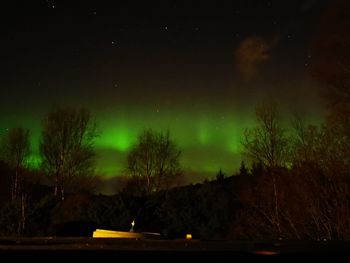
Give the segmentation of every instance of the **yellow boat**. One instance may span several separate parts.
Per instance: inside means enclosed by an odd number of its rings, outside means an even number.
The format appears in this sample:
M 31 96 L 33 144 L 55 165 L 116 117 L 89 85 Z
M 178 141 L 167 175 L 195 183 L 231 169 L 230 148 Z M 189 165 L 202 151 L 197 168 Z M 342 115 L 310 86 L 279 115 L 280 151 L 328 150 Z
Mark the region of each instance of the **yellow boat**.
M 142 238 L 151 239 L 160 239 L 162 234 L 158 233 L 145 232 L 139 233 L 122 231 L 117 231 L 100 229 L 96 229 L 93 233 L 93 238 L 123 238 L 138 239 Z
M 147 238 L 159 238 L 162 236 L 158 233 L 143 232 L 141 233 L 134 232 L 135 221 L 133 220 L 131 224 L 131 228 L 129 232 L 123 231 L 117 231 L 100 229 L 96 229 L 93 233 L 93 238 L 128 238 L 132 239 Z
M 93 238 L 133 238 L 135 239 L 144 237 L 145 236 L 141 233 L 130 232 L 122 231 L 116 231 L 100 229 L 96 229 L 93 233 Z

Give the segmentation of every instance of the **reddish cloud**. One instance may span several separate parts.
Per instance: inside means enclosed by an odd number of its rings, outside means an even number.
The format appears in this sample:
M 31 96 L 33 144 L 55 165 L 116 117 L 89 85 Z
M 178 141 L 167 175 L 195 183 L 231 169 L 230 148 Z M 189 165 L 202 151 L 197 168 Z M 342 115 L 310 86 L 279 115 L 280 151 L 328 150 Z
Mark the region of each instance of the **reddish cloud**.
M 259 64 L 264 61 L 268 60 L 270 56 L 269 56 L 268 52 L 271 47 L 265 40 L 259 37 L 249 37 L 243 40 L 235 52 L 235 64 L 237 72 L 241 75 L 241 77 L 247 80 L 254 78 L 257 74 Z

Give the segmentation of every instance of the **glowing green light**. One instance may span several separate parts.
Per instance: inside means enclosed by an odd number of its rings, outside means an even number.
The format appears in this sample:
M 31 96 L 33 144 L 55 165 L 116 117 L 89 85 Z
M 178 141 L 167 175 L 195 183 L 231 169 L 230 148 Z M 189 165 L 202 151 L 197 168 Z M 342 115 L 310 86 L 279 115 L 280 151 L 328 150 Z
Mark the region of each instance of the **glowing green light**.
M 115 144 L 117 149 L 121 151 L 125 151 L 129 149 L 131 146 L 134 139 L 132 138 L 126 129 L 118 129 L 115 133 L 114 138 Z
M 158 106 L 147 107 L 143 105 L 138 106 L 132 105 L 120 105 L 116 109 L 114 104 L 110 109 L 103 108 L 98 112 L 91 108 L 92 112 L 95 116 L 101 134 L 96 140 L 97 165 L 96 170 L 103 175 L 110 176 L 125 174 L 127 153 L 137 141 L 138 134 L 145 129 L 164 130 L 169 129 L 171 137 L 178 145 L 182 152 L 181 161 L 185 173 L 208 174 L 215 176 L 220 168 L 227 174 L 233 173 L 239 167 L 241 160 L 242 141 L 244 129 L 254 126 L 254 106 L 247 111 L 225 108 L 212 108 L 206 105 L 201 108 L 181 107 L 160 107 L 157 113 Z M 28 166 L 32 168 L 39 168 L 41 163 L 39 151 L 39 144 L 41 129 L 41 119 L 45 112 L 44 108 L 39 114 L 32 113 L 28 118 L 28 112 L 21 112 L 16 119 L 9 116 L 0 122 L 0 133 L 10 127 L 14 127 L 19 125 L 30 129 L 31 135 L 32 154 L 28 161 Z
M 131 147 L 134 143 L 136 139 L 136 137 L 135 133 L 125 126 L 111 126 L 103 132 L 100 138 L 97 142 L 97 147 L 100 147 L 113 148 L 119 151 L 124 152 L 130 149 Z
M 31 169 L 36 169 L 40 168 L 41 162 L 42 161 L 40 156 L 37 154 L 32 154 L 28 157 L 27 162 L 27 166 Z
M 209 132 L 205 129 L 200 129 L 199 132 L 198 137 L 198 141 L 199 139 L 200 144 L 204 145 L 208 143 L 210 138 Z
M 199 124 L 198 133 L 197 137 L 198 141 L 201 145 L 206 145 L 211 142 L 210 141 L 211 133 L 210 124 L 208 120 L 201 120 Z

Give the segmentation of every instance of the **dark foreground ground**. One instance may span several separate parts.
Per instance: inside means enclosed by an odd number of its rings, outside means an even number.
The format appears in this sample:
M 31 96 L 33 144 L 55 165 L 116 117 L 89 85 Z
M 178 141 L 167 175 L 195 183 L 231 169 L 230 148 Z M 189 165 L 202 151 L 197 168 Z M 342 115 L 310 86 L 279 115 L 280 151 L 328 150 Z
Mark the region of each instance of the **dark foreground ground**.
M 208 260 L 226 259 L 232 257 L 255 257 L 266 258 L 283 257 L 287 259 L 294 257 L 306 258 L 304 256 L 309 256 L 313 258 L 319 257 L 323 259 L 328 256 L 332 257 L 337 256 L 341 257 L 350 255 L 350 242 L 333 242 L 328 241 L 316 242 L 285 241 L 271 242 L 235 241 L 230 242 L 226 241 L 173 240 L 131 239 L 83 238 L 0 238 L 0 258 L 10 258 L 22 257 L 28 259 L 31 257 L 36 257 L 41 260 L 46 258 L 51 260 L 76 257 L 80 260 L 97 260 L 107 258 L 138 258 L 146 262 L 150 259 L 160 259 L 165 262 L 175 260 L 181 260 L 185 258 L 190 258 Z

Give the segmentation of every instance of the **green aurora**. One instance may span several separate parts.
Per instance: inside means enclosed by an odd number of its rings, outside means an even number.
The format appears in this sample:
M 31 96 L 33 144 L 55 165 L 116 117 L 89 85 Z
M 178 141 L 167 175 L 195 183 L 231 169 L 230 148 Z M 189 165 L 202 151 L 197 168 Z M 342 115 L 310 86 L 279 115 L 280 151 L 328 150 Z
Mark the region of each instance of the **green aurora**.
M 241 162 L 237 158 L 241 150 L 241 136 L 245 127 L 251 123 L 240 121 L 231 116 L 226 116 L 222 114 L 213 114 L 209 117 L 200 114 L 194 115 L 177 114 L 168 112 L 162 113 L 159 109 L 152 112 L 143 112 L 142 117 L 134 116 L 124 117 L 116 116 L 115 120 L 111 118 L 100 118 L 101 135 L 95 144 L 101 155 L 105 155 L 103 149 L 110 149 L 109 153 L 114 152 L 125 157 L 128 151 L 136 143 L 138 134 L 144 129 L 169 130 L 173 139 L 177 142 L 182 151 L 182 164 L 185 170 L 192 171 L 210 173 L 215 173 L 221 168 L 231 172 L 237 168 L 237 163 Z M 121 161 L 109 165 L 105 164 L 102 157 L 99 167 L 103 173 L 110 174 L 121 173 L 125 166 L 125 162 Z M 108 155 L 103 157 L 109 159 Z
M 241 140 L 244 129 L 252 124 L 252 117 L 244 117 L 237 115 L 219 112 L 215 113 L 209 113 L 202 109 L 195 112 L 184 112 L 156 109 L 137 109 L 131 112 L 117 110 L 105 111 L 101 110 L 94 112 L 99 131 L 99 136 L 96 141 L 97 163 L 97 172 L 107 176 L 121 175 L 125 170 L 127 153 L 136 142 L 139 133 L 145 129 L 164 130 L 169 130 L 172 138 L 178 145 L 182 151 L 181 161 L 185 172 L 190 173 L 201 173 L 214 176 L 220 168 L 232 174 L 236 169 L 241 161 Z M 40 121 L 43 115 L 31 113 L 29 117 L 24 117 L 19 114 L 2 122 L 2 130 L 19 125 L 30 129 L 31 135 L 32 154 L 29 159 L 30 166 L 38 168 L 40 164 L 39 145 L 41 126 Z
M 215 176 L 220 168 L 227 174 L 234 174 L 243 158 L 241 143 L 244 130 L 254 125 L 254 111 L 240 111 L 235 114 L 227 110 L 219 109 L 215 112 L 207 110 L 203 107 L 195 110 L 165 110 L 149 107 L 134 107 L 133 112 L 124 108 L 106 110 L 100 109 L 91 111 L 95 116 L 99 131 L 99 136 L 96 141 L 97 163 L 97 172 L 105 176 L 116 176 L 125 174 L 127 153 L 137 141 L 138 134 L 145 129 L 164 130 L 169 130 L 172 138 L 178 145 L 182 151 L 181 162 L 185 173 L 191 176 L 198 175 L 202 178 Z M 29 117 L 25 118 L 18 114 L 14 118 L 3 121 L 2 130 L 19 125 L 30 129 L 31 133 L 32 154 L 29 161 L 31 167 L 40 167 L 39 145 L 41 126 L 40 121 L 43 115 L 31 113 Z M 312 122 L 318 119 L 312 118 Z

